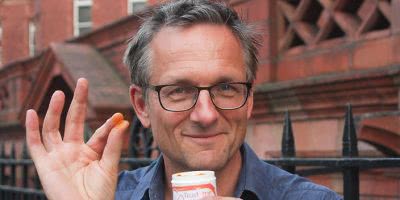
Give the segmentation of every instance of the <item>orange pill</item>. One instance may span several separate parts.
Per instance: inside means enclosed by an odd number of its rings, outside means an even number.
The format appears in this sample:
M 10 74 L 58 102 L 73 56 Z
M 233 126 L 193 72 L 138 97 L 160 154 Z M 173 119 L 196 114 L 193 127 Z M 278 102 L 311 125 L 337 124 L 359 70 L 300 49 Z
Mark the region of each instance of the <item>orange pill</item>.
M 128 123 L 129 125 L 129 122 L 125 120 L 123 120 L 119 122 L 116 126 L 116 128 L 121 129 L 125 128 Z
M 120 113 L 115 113 L 112 117 L 113 126 L 114 125 L 116 125 L 123 121 L 124 118 L 122 114 Z

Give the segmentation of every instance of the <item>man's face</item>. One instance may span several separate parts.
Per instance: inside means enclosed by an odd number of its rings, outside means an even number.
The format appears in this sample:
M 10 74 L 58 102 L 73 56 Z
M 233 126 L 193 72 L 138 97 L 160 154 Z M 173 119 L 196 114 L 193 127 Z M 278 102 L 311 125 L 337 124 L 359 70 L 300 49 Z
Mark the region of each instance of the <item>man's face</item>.
M 238 150 L 244 139 L 248 119 L 251 113 L 253 99 L 251 94 L 244 106 L 235 110 L 220 110 L 213 105 L 208 91 L 202 90 L 199 95 L 196 105 L 191 110 L 180 112 L 172 112 L 164 110 L 159 103 L 157 92 L 148 89 L 148 101 L 144 106 L 147 120 L 152 129 L 155 140 L 164 155 L 166 163 L 171 164 L 175 170 L 218 170 L 225 166 L 229 160 Z M 152 60 L 150 85 L 179 84 L 197 86 L 207 86 L 227 82 L 246 82 L 245 64 L 240 44 L 228 28 L 220 25 L 201 24 L 188 27 L 166 27 L 156 34 L 151 44 L 152 52 Z

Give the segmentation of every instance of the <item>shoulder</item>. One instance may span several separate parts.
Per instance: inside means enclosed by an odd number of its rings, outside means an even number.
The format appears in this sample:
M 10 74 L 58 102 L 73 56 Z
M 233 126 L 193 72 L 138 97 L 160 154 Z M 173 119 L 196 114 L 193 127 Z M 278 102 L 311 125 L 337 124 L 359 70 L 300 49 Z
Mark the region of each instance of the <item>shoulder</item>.
M 150 185 L 150 183 L 155 173 L 156 169 L 157 162 L 154 162 L 148 166 L 136 169 L 132 171 L 123 171 L 119 173 L 117 186 L 116 188 L 115 199 L 130 199 L 133 197 L 140 197 L 144 195 L 148 189 Z
M 272 190 L 276 195 L 282 197 L 278 199 L 285 199 L 289 200 L 294 199 L 302 199 L 306 200 L 310 199 L 329 200 L 340 200 L 342 199 L 337 193 L 326 187 L 321 185 L 316 184 L 312 182 L 307 179 L 291 173 L 285 171 L 275 166 L 271 165 L 267 163 L 262 163 L 265 173 L 264 175 L 269 177 L 273 185 Z
M 118 176 L 118 181 L 116 190 L 119 191 L 130 190 L 135 189 L 139 182 L 146 174 L 149 170 L 150 166 L 148 166 L 146 167 L 138 168 L 138 169 L 131 171 L 123 170 Z
M 283 199 L 287 200 L 298 199 L 302 199 L 306 200 L 310 199 L 333 200 L 339 200 L 342 198 L 329 188 L 314 183 L 305 178 L 290 173 L 275 166 L 265 162 L 259 159 L 249 146 L 245 143 L 244 148 L 244 170 L 243 172 L 246 178 L 240 179 L 245 182 L 244 190 L 249 190 L 256 194 L 261 199 Z
M 331 200 L 340 200 L 343 198 L 340 196 L 335 192 L 326 187 L 307 181 L 305 181 L 294 187 L 290 189 L 289 189 L 285 192 L 283 198 L 281 199 L 302 199 L 306 200 L 310 199 Z

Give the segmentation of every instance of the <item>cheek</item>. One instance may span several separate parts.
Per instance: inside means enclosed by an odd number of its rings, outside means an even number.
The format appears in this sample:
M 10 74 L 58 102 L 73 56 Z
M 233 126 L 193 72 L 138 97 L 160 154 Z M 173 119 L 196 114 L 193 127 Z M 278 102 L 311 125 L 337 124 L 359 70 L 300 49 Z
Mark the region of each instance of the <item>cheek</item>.
M 247 120 L 248 122 L 247 115 L 247 109 L 242 109 L 244 110 L 236 110 L 239 112 L 233 112 L 226 115 L 227 120 L 226 120 L 231 128 L 232 133 L 231 137 L 235 142 L 236 143 L 241 143 L 244 139 L 247 129 Z
M 158 137 L 154 139 L 165 139 L 169 140 L 173 138 L 172 136 L 176 134 L 179 134 L 179 129 L 180 125 L 185 118 L 187 118 L 186 114 L 185 116 L 185 112 L 172 112 L 164 110 L 159 104 L 160 103 L 156 102 L 158 104 L 152 104 L 149 109 L 151 125 L 153 133 L 153 134 Z M 156 142 L 161 142 L 160 140 Z
M 158 145 L 162 152 L 166 154 L 172 156 L 173 152 L 178 153 L 180 152 L 180 148 L 178 148 L 180 145 L 182 140 L 181 136 L 182 130 L 181 121 L 185 118 L 181 116 L 181 115 L 163 110 L 161 110 L 155 115 L 153 115 L 151 119 L 153 135 L 155 143 Z
M 231 125 L 230 126 L 234 128 L 235 129 L 242 128 L 247 126 L 247 119 L 248 121 L 247 115 L 247 111 L 248 111 L 246 107 L 242 107 L 241 109 L 229 111 L 224 114 L 227 122 Z
M 240 141 L 244 139 L 247 129 L 247 117 L 243 117 L 245 118 L 238 119 L 237 124 L 236 122 L 235 133 L 236 140 Z

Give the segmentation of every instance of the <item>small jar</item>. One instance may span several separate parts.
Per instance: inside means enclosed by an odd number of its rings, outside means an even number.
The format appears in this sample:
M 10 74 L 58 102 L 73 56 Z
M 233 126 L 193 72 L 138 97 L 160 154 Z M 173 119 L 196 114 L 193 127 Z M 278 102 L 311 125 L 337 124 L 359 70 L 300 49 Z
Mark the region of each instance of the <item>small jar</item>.
M 190 171 L 188 172 L 184 172 L 173 174 L 171 183 L 172 183 L 173 200 L 198 200 L 204 197 L 213 196 L 217 196 L 216 183 L 216 179 L 214 171 Z

